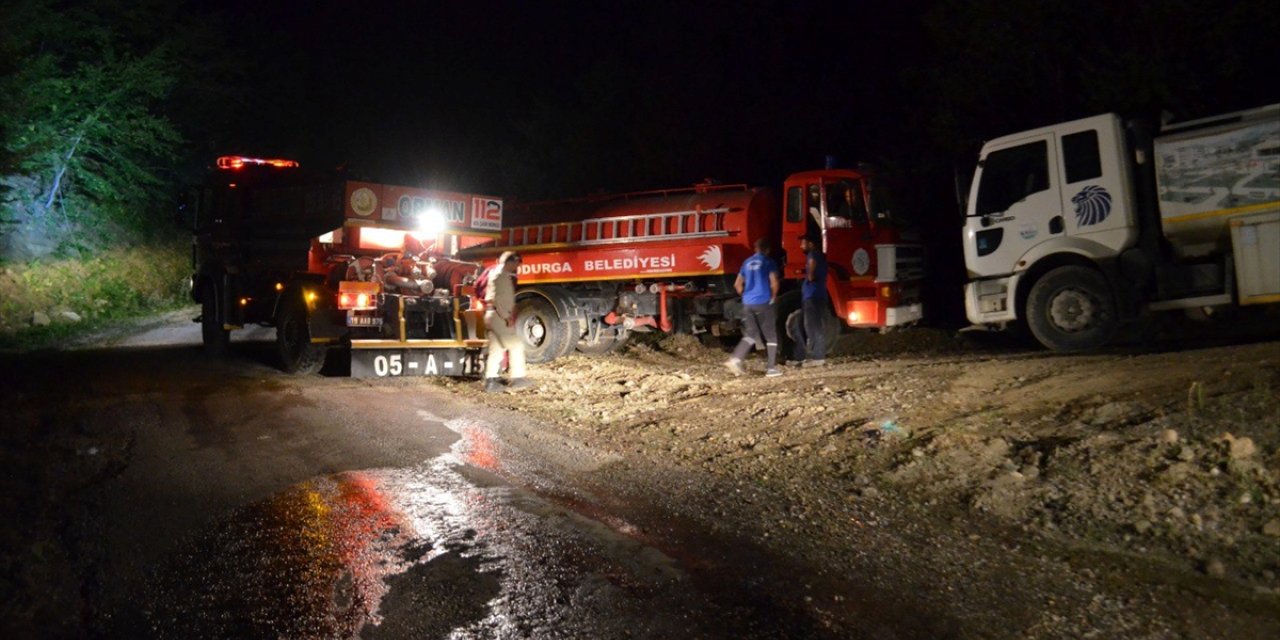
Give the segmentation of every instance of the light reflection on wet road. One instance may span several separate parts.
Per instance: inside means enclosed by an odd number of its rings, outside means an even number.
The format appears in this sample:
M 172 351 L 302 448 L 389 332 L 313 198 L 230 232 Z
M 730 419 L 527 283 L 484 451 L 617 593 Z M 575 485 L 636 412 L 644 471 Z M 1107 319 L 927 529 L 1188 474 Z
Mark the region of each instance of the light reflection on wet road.
M 763 638 L 808 636 L 786 613 L 700 590 L 678 562 L 634 535 L 636 530 L 617 518 L 593 519 L 556 501 L 508 484 L 503 478 L 501 448 L 485 425 L 464 420 L 444 423 L 462 436 L 451 452 L 412 468 L 353 471 L 314 478 L 246 507 L 191 539 L 162 565 L 151 590 L 147 612 L 152 632 L 166 638 L 261 637 L 316 638 Z M 421 411 L 425 420 L 445 422 Z

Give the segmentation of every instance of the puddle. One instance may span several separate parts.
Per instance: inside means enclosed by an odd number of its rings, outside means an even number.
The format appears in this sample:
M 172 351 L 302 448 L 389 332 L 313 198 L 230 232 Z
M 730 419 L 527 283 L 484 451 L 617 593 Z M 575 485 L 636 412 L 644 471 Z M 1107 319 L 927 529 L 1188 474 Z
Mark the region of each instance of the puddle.
M 315 478 L 243 508 L 190 540 L 158 570 L 146 611 L 152 634 L 173 638 L 254 637 L 472 638 L 543 637 L 596 638 L 778 638 L 786 624 L 754 602 L 724 602 L 702 591 L 673 558 L 633 536 L 634 528 L 617 518 L 595 519 L 530 491 L 508 485 L 497 475 L 506 463 L 489 430 L 478 422 L 448 421 L 462 436 L 451 452 L 414 468 L 352 471 Z

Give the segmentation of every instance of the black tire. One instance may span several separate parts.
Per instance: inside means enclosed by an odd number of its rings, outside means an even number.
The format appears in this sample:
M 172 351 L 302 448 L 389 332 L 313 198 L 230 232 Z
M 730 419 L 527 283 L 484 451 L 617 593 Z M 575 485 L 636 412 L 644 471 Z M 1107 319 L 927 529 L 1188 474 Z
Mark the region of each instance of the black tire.
M 569 326 L 561 321 L 552 305 L 542 297 L 530 296 L 518 301 L 515 306 L 516 323 L 515 328 L 518 338 L 524 342 L 526 361 L 533 364 L 549 362 L 568 353 L 576 344 L 571 338 Z
M 309 329 L 306 305 L 301 298 L 296 296 L 283 302 L 283 306 L 277 319 L 276 333 L 277 337 L 277 350 L 280 356 L 282 370 L 289 374 L 307 375 L 317 373 L 323 365 L 326 353 L 325 345 L 312 344 Z
M 201 317 L 201 325 L 203 352 L 209 357 L 220 357 L 225 356 L 229 349 L 230 331 L 224 328 L 224 324 L 218 313 L 217 288 L 211 283 L 207 283 L 202 286 L 200 296 L 202 310 Z
M 591 342 L 586 338 L 578 339 L 576 346 L 576 350 L 581 353 L 589 355 L 602 355 L 613 351 L 625 344 L 629 337 L 630 333 L 618 328 L 605 328 L 601 327 L 596 342 Z
M 842 321 L 834 313 L 828 300 L 828 304 L 824 306 L 825 312 L 823 318 L 823 331 L 828 355 L 836 347 L 836 343 L 842 332 Z
M 1102 347 L 1113 339 L 1119 326 L 1117 307 L 1113 294 L 1104 276 L 1096 270 L 1081 266 L 1063 266 L 1049 271 L 1034 284 L 1027 299 L 1025 313 L 1030 330 L 1038 341 L 1051 350 L 1065 352 L 1086 351 Z
M 802 298 L 800 290 L 793 290 L 782 293 L 778 296 L 775 303 L 776 334 L 779 342 L 778 349 L 779 356 L 785 360 L 791 357 L 794 342 L 787 332 L 788 321 L 792 315 L 800 311 Z
M 779 333 L 779 341 L 787 350 L 783 353 L 789 360 L 792 356 L 792 346 L 794 341 L 790 335 L 796 331 L 803 332 L 803 308 L 798 308 L 788 314 Z M 822 328 L 825 340 L 826 350 L 828 354 L 833 350 L 841 332 L 840 322 L 831 312 L 829 304 L 825 309 Z

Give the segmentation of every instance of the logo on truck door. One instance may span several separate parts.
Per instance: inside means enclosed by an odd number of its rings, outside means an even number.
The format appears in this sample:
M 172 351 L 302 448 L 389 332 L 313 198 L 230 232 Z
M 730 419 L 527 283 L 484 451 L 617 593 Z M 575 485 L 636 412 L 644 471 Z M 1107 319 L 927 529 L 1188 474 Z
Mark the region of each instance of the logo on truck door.
M 1072 198 L 1072 202 L 1075 206 L 1075 210 L 1078 226 L 1089 226 L 1098 224 L 1105 220 L 1111 211 L 1112 199 L 1106 189 L 1100 186 L 1092 185 L 1084 188 Z

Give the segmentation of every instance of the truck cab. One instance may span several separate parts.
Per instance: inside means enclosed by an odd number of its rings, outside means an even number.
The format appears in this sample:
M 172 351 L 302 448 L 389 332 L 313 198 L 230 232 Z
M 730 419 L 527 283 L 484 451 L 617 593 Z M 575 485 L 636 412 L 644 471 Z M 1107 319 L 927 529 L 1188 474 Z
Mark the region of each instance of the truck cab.
M 1009 323 L 1019 318 L 1032 284 L 1052 270 L 1073 265 L 1109 274 L 1119 254 L 1135 245 L 1139 233 L 1132 170 L 1126 159 L 1126 141 L 1121 120 L 1112 113 L 998 138 L 983 147 L 966 211 L 963 245 L 966 265 L 971 281 L 966 289 L 966 315 L 975 324 Z M 1060 292 L 1046 319 L 1070 342 L 1081 339 L 1109 339 L 1118 312 L 1111 294 L 1083 285 Z
M 828 292 L 835 316 L 848 326 L 856 328 L 881 328 L 909 324 L 922 318 L 918 282 L 923 276 L 923 251 L 910 227 L 893 208 L 887 190 L 870 170 L 827 169 L 793 174 L 784 183 L 784 212 L 781 228 L 782 248 L 785 254 L 782 277 L 793 280 L 804 278 L 806 258 L 799 247 L 801 235 L 816 238 L 828 262 Z

